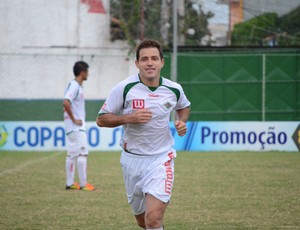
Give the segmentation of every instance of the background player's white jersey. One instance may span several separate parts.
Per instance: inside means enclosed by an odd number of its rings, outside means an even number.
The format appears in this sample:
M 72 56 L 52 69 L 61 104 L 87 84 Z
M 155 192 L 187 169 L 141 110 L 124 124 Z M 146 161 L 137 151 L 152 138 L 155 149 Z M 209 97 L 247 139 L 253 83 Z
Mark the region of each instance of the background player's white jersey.
M 85 104 L 83 90 L 82 86 L 75 80 L 72 80 L 69 84 L 65 91 L 65 94 L 64 99 L 66 99 L 70 101 L 73 114 L 75 119 L 81 119 L 83 123 L 81 126 L 74 124 L 65 110 L 64 113 L 64 119 L 66 131 L 67 134 L 73 131 L 84 130 L 85 130 Z
M 135 110 L 146 108 L 152 112 L 152 119 L 148 122 L 144 124 L 128 124 L 124 125 L 124 133 L 120 143 L 121 147 L 128 152 L 141 155 L 148 155 L 161 154 L 169 150 L 173 146 L 174 141 L 169 128 L 170 115 L 171 111 L 185 108 L 190 106 L 190 102 L 185 95 L 181 86 L 177 83 L 162 77 L 160 79 L 160 85 L 157 87 L 149 87 L 143 84 L 140 80 L 139 75 L 135 75 L 129 77 L 116 85 L 110 93 L 103 106 L 99 111 L 99 115 L 107 113 L 120 114 L 127 114 L 131 113 Z

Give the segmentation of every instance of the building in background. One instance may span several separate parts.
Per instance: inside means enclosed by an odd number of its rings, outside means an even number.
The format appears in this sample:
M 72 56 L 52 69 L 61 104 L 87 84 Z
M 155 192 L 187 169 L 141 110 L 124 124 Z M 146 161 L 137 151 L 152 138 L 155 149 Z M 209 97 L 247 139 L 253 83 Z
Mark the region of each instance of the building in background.
M 206 0 L 203 2 L 205 11 L 210 11 L 214 13 L 214 17 L 209 20 L 209 28 L 211 32 L 211 38 L 214 42 L 211 44 L 214 46 L 223 46 L 230 45 L 230 31 L 234 28 L 234 24 L 242 22 L 244 20 L 243 9 L 243 0 L 214 0 L 212 1 Z
M 235 24 L 244 21 L 243 6 L 243 0 L 217 0 L 211 1 L 207 0 L 203 2 L 205 11 L 210 11 L 214 13 L 214 17 L 209 20 L 209 28 L 211 32 L 211 39 L 215 42 L 211 45 L 218 46 L 223 46 L 230 45 L 230 34 Z

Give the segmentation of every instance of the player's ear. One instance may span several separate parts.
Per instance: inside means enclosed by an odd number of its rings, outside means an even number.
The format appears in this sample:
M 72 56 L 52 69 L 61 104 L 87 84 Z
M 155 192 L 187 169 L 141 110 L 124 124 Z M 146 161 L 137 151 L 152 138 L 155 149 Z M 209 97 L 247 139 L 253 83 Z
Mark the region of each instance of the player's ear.
M 135 64 L 138 69 L 139 69 L 139 61 L 137 60 L 135 60 Z
M 163 67 L 165 62 L 164 58 L 162 58 L 161 61 L 162 67 Z

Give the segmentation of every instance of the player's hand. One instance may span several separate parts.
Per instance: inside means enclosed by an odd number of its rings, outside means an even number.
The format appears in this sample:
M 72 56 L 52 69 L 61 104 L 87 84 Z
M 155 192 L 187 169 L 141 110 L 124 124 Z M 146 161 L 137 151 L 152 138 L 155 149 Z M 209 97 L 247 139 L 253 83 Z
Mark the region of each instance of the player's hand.
M 140 109 L 135 111 L 131 114 L 132 116 L 132 122 L 130 123 L 146 123 L 152 118 L 152 114 L 150 110 L 146 109 Z
M 82 120 L 78 119 L 74 119 L 74 121 L 73 122 L 77 125 L 81 126 L 83 124 Z
M 187 130 L 186 123 L 182 121 L 176 120 L 174 123 L 176 129 L 179 136 L 183 136 L 185 135 Z

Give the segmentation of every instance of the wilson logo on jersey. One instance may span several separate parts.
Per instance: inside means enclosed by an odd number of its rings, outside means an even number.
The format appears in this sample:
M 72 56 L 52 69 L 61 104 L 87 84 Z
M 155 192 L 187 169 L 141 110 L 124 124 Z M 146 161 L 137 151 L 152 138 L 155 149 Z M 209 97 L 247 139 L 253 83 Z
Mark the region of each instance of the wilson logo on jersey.
M 154 98 L 159 97 L 159 95 L 152 93 L 147 95 L 150 97 L 156 97 Z
M 133 99 L 132 102 L 132 108 L 135 109 L 144 109 L 145 105 L 144 99 Z

